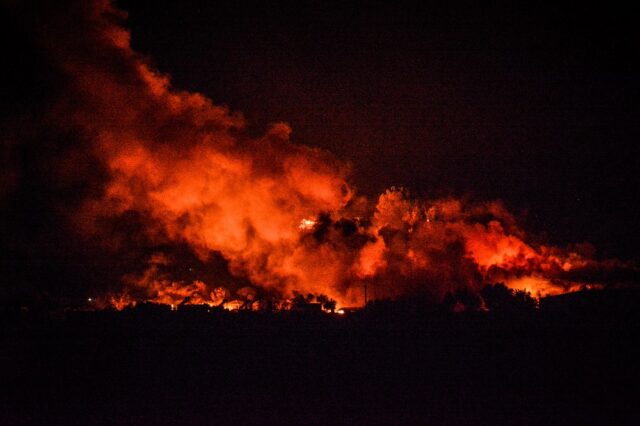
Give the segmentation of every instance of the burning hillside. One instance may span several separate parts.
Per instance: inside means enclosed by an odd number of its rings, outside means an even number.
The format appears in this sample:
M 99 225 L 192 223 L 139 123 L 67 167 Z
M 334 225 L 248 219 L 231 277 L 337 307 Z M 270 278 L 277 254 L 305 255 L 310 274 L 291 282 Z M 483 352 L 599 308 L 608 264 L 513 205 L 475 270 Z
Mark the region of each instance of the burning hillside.
M 89 173 L 104 176 L 96 191 L 86 195 L 77 207 L 64 210 L 82 240 L 100 247 L 106 257 L 124 252 L 138 253 L 121 273 L 121 285 L 108 290 L 101 300 L 119 308 L 142 300 L 175 305 L 186 302 L 216 306 L 238 299 L 253 301 L 256 293 L 286 299 L 296 294 L 322 295 L 344 307 L 363 303 L 362 288 L 368 286 L 370 298 L 392 298 L 404 295 L 427 294 L 437 298 L 462 287 L 477 292 L 485 283 L 504 282 L 511 288 L 542 296 L 572 291 L 586 285 L 606 284 L 605 272 L 615 270 L 634 275 L 638 267 L 623 262 L 595 260 L 593 248 L 585 244 L 561 249 L 532 243 L 516 219 L 499 201 L 481 202 L 453 198 L 415 199 L 403 188 L 391 188 L 374 199 L 359 195 L 349 178 L 349 166 L 326 152 L 291 142 L 289 125 L 276 122 L 260 137 L 249 136 L 243 116 L 216 105 L 204 95 L 179 90 L 145 58 L 131 48 L 129 32 L 121 25 L 126 15 L 106 0 L 77 5 L 71 14 L 56 16 L 41 37 L 67 83 L 47 115 L 47 126 L 79 136 L 79 144 L 55 159 L 54 167 L 60 179 L 83 180 Z M 98 169 L 78 165 L 89 158 Z

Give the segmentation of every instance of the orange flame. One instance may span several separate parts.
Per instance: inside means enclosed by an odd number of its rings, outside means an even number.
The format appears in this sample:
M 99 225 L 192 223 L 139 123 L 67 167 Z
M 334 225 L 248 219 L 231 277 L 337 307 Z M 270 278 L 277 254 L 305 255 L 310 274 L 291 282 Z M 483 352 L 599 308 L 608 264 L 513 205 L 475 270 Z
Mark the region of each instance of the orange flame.
M 202 94 L 175 90 L 168 77 L 157 72 L 131 48 L 129 32 L 113 22 L 113 6 L 101 1 L 91 11 L 85 39 L 68 39 L 64 47 L 89 42 L 93 48 L 111 55 L 119 67 L 112 67 L 103 60 L 65 51 L 60 60 L 62 69 L 71 77 L 68 91 L 50 115 L 58 127 L 80 129 L 88 140 L 92 153 L 102 161 L 110 176 L 99 195 L 87 200 L 75 217 L 85 235 L 99 235 L 112 250 L 128 250 L 117 242 L 104 218 L 117 222 L 134 212 L 141 237 L 149 247 L 184 244 L 204 262 L 217 252 L 227 260 L 230 273 L 247 280 L 262 291 L 275 292 L 288 299 L 295 292 L 327 295 L 343 307 L 363 303 L 362 285 L 368 285 L 372 299 L 427 291 L 440 296 L 455 287 L 477 289 L 485 282 L 503 281 L 514 289 L 524 289 L 540 296 L 574 289 L 579 285 L 566 275 L 599 265 L 595 260 L 577 252 L 527 243 L 527 234 L 517 226 L 516 219 L 498 202 L 472 203 L 457 199 L 419 200 L 411 198 L 404 189 L 391 188 L 372 201 L 358 195 L 348 181 L 348 167 L 325 152 L 290 142 L 290 127 L 283 123 L 274 124 L 261 138 L 253 139 L 245 134 L 243 117 L 215 104 Z M 124 274 L 122 294 L 113 295 L 108 302 L 119 309 L 142 299 L 166 304 L 199 303 L 231 309 L 240 303 L 213 281 L 175 279 L 159 270 L 173 261 L 157 251 L 142 274 Z

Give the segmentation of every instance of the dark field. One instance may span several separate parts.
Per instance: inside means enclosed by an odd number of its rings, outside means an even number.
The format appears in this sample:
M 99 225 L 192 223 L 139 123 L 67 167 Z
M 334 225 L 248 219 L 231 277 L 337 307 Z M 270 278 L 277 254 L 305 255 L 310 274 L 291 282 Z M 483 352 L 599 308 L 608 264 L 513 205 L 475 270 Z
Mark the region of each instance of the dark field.
M 593 314 L 574 308 L 541 309 L 524 314 L 448 313 L 416 307 L 385 306 L 342 317 L 289 312 L 280 314 L 183 311 L 173 312 L 155 309 L 114 312 L 69 312 L 57 318 L 31 313 L 5 313 L 2 322 L 0 424 L 250 424 L 406 424 L 636 424 L 640 373 L 638 363 L 639 317 L 634 309 L 613 309 Z

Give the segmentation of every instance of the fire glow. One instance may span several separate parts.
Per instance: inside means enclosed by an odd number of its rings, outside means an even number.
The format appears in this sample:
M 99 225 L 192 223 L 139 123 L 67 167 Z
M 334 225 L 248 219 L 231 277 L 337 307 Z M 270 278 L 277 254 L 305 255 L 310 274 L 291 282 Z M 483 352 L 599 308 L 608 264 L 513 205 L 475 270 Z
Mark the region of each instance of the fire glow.
M 393 187 L 374 199 L 359 195 L 349 181 L 349 167 L 326 152 L 291 142 L 289 125 L 276 122 L 259 139 L 246 136 L 244 117 L 216 104 L 201 94 L 175 90 L 168 80 L 130 47 L 129 32 L 112 19 L 122 14 L 107 2 L 97 2 L 88 9 L 88 37 L 67 40 L 68 50 L 58 58 L 60 69 L 69 74 L 71 83 L 51 114 L 51 121 L 63 129 L 81 129 L 91 154 L 100 160 L 109 175 L 100 194 L 88 197 L 73 217 L 84 237 L 102 239 L 106 252 L 132 250 L 110 224 L 135 219 L 136 234 L 149 253 L 142 272 L 123 271 L 121 288 L 104 296 L 103 301 L 119 309 L 144 300 L 175 306 L 186 303 L 237 309 L 270 297 L 288 301 L 295 294 L 325 295 L 342 307 L 363 304 L 362 287 L 367 285 L 372 299 L 426 293 L 441 299 L 446 293 L 463 287 L 477 292 L 485 283 L 504 282 L 507 286 L 541 296 L 575 290 L 589 283 L 581 272 L 620 266 L 615 262 L 596 262 L 591 248 L 585 245 L 565 249 L 533 244 L 515 218 L 499 201 L 480 202 L 451 198 L 424 200 L 412 198 L 407 190 Z M 210 280 L 177 278 L 170 273 L 177 260 L 166 253 L 166 246 L 185 245 L 204 265 L 215 254 L 225 259 L 230 275 L 252 283 L 236 287 Z M 119 64 L 118 73 L 101 59 L 77 54 L 87 42 Z

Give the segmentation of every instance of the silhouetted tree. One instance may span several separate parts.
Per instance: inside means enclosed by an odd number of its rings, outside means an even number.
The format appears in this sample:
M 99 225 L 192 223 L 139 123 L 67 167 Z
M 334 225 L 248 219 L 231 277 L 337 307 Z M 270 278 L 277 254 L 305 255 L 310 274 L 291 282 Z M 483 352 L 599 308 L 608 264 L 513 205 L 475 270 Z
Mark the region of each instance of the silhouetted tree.
M 492 311 L 496 310 L 507 309 L 513 296 L 513 292 L 502 283 L 495 284 L 488 284 L 484 286 L 480 293 L 484 301 L 487 308 Z
M 302 294 L 298 293 L 294 293 L 294 297 L 291 302 L 292 302 L 292 305 L 298 307 L 306 305 L 308 303 L 306 297 Z
M 481 295 L 487 308 L 492 311 L 516 313 L 529 312 L 535 309 L 537 305 L 536 299 L 532 297 L 530 293 L 524 290 L 511 290 L 502 283 L 496 284 L 487 284 L 481 291 Z
M 474 292 L 465 287 L 456 291 L 455 296 L 456 300 L 463 306 L 465 311 L 471 311 L 480 309 L 481 304 L 481 300 L 479 296 Z
M 514 301 L 516 306 L 522 310 L 527 311 L 532 311 L 537 307 L 537 303 L 536 299 L 531 296 L 531 293 L 524 290 L 516 290 L 514 294 Z
M 317 302 L 322 304 L 323 309 L 333 312 L 335 309 L 336 305 L 336 301 L 323 294 L 321 294 L 316 297 Z
M 457 289 L 455 292 L 447 291 L 441 305 L 448 311 L 452 311 L 456 312 L 463 311 L 473 311 L 478 310 L 481 306 L 481 298 L 474 292 L 465 287 Z

